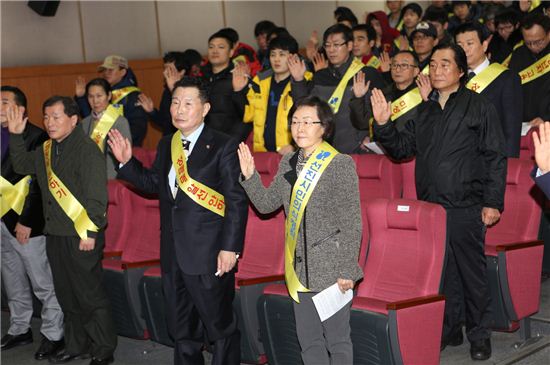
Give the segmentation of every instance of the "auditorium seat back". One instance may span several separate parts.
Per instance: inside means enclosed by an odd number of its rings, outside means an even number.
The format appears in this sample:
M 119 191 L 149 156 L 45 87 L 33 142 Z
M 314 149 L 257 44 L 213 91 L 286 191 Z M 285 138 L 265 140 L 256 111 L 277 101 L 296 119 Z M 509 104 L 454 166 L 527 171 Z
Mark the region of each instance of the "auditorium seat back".
M 253 154 L 255 166 L 261 178 L 262 182 L 266 187 L 270 185 L 278 170 L 279 164 L 281 157 L 282 156 L 275 152 L 258 152 Z
M 401 197 L 402 183 L 402 177 L 399 165 L 390 161 L 385 155 L 366 154 L 364 155 L 351 155 L 356 165 L 356 169 L 359 179 L 360 198 L 363 205 L 370 200 L 374 198 L 382 198 L 395 199 Z
M 156 150 L 151 150 L 140 147 L 132 147 L 132 155 L 142 163 L 144 167 L 149 168 L 151 167 L 155 159 L 156 155 Z
M 416 200 L 417 198 L 415 176 L 415 159 L 408 161 L 404 161 L 399 164 L 401 169 L 403 182 L 402 197 L 404 199 L 411 199 Z
M 114 179 L 112 180 L 108 180 L 108 191 L 107 226 L 105 230 L 105 252 L 122 251 L 124 248 L 126 240 L 132 225 L 131 220 L 131 208 L 129 204 L 128 194 L 129 192 L 125 185 L 119 180 Z
M 520 143 L 520 154 L 519 158 L 522 159 L 531 160 L 531 162 L 534 158 L 534 151 L 533 132 L 537 131 L 538 133 L 538 128 L 531 128 L 525 136 L 521 136 Z

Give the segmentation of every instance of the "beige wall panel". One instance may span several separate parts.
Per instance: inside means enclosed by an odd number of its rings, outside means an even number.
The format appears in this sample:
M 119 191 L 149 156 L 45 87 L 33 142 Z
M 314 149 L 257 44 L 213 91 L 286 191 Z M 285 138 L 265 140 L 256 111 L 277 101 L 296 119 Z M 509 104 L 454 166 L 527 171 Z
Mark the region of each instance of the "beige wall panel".
M 387 13 L 388 10 L 385 6 L 385 1 L 366 1 L 337 1 L 338 6 L 342 6 L 350 8 L 354 13 L 358 19 L 359 23 L 364 23 L 365 19 L 365 12 L 371 12 L 375 11 L 382 10 Z
M 60 3 L 56 16 L 52 17 L 42 17 L 29 8 L 26 1 L 13 2 L 9 1 L 1 1 L 1 55 L 2 67 L 26 66 L 33 65 L 83 62 L 82 48 L 77 7 L 77 3 L 65 1 Z
M 159 57 L 157 30 L 154 2 L 150 1 L 109 1 L 105 2 L 99 1 L 82 1 L 81 5 L 84 34 L 84 42 L 86 49 L 86 62 L 100 61 L 109 54 L 118 54 L 130 59 L 141 59 Z
M 279 26 L 283 26 L 284 17 L 282 1 L 225 1 L 225 9 L 227 26 L 236 29 L 240 36 L 240 40 L 251 45 L 256 49 L 256 44 L 254 34 L 254 27 L 257 22 L 261 20 L 270 20 Z
M 161 43 L 163 52 L 175 50 L 184 50 L 188 48 L 193 48 L 197 50 L 202 54 L 206 54 L 208 37 L 215 32 L 223 27 L 223 18 L 221 1 L 196 1 L 174 2 L 159 1 L 158 6 L 160 33 Z
M 336 1 L 285 1 L 285 12 L 287 29 L 297 40 L 301 48 L 305 47 L 306 43 L 309 38 L 312 31 L 317 30 L 319 34 L 320 41 L 322 42 L 322 35 L 325 29 L 334 23 L 333 17 L 333 13 L 336 7 Z

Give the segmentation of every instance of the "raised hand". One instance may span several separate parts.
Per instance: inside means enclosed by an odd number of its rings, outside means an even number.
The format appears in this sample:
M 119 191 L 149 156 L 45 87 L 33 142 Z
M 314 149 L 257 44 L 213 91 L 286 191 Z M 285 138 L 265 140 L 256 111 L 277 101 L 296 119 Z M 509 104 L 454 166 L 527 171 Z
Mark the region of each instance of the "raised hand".
M 379 67 L 382 72 L 386 72 L 390 71 L 391 57 L 390 57 L 388 52 L 384 51 L 383 51 L 379 59 L 381 63 Z
M 422 73 L 419 73 L 416 80 L 416 85 L 417 83 L 423 101 L 427 101 L 430 94 L 432 90 L 432 87 L 431 82 L 429 76 Z
M 238 92 L 245 88 L 248 85 L 249 79 L 247 71 L 247 67 L 246 64 L 238 63 L 237 63 L 234 68 L 232 72 L 232 81 L 233 91 Z
M 289 55 L 287 61 L 290 73 L 294 81 L 303 81 L 306 70 L 305 62 L 296 54 L 292 55 Z
M 121 163 L 125 164 L 131 159 L 132 155 L 132 147 L 130 141 L 121 134 L 118 130 L 113 128 L 109 131 L 108 136 L 107 142 L 109 146 L 114 157 Z
M 173 64 L 171 64 L 163 71 L 163 75 L 167 86 L 170 91 L 173 91 L 174 86 L 176 82 L 177 82 L 184 76 L 185 72 L 185 70 L 178 72 L 176 68 Z
M 152 99 L 143 93 L 140 93 L 138 97 L 138 101 L 142 108 L 148 113 L 152 113 L 154 110 L 154 105 Z
M 535 150 L 535 160 L 538 166 L 542 173 L 546 173 L 550 171 L 550 122 L 547 121 L 539 125 L 539 129 L 538 132 L 533 132 L 533 138 Z
M 313 30 L 306 44 L 306 57 L 312 62 L 317 52 L 317 50 L 319 42 L 318 38 L 318 34 L 316 30 Z
M 254 174 L 255 168 L 254 159 L 247 145 L 243 142 L 241 142 L 237 151 L 239 159 L 240 164 L 241 172 L 246 181 Z
M 10 133 L 19 134 L 23 133 L 27 123 L 29 117 L 25 117 L 25 108 L 22 106 L 10 105 L 7 111 L 6 116 L 8 124 L 8 129 Z
M 328 67 L 328 63 L 323 53 L 318 52 L 314 55 L 313 59 L 314 71 L 317 72 Z
M 389 120 L 391 116 L 391 103 L 386 101 L 385 97 L 381 90 L 374 88 L 371 95 L 371 103 L 373 112 L 373 116 L 378 125 L 382 125 L 386 124 Z
M 368 92 L 370 84 L 370 81 L 369 81 L 365 83 L 365 76 L 364 72 L 360 71 L 353 77 L 353 88 L 354 96 L 357 98 L 362 98 Z
M 85 95 L 86 91 L 86 82 L 83 76 L 78 76 L 75 81 L 75 95 L 78 97 L 82 97 Z
M 402 35 L 400 37 L 399 35 L 400 42 L 399 46 L 400 50 L 408 50 L 409 48 L 409 41 L 407 37 Z

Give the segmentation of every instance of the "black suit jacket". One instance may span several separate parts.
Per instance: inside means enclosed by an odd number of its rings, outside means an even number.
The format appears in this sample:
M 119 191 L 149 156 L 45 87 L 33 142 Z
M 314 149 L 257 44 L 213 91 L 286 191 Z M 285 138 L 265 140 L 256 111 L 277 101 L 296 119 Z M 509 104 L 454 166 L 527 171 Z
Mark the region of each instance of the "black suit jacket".
M 158 145 L 156 159 L 151 169 L 145 169 L 138 160 L 133 158 L 119 170 L 118 178 L 128 181 L 146 193 L 158 193 L 160 202 L 161 230 L 161 267 L 164 272 L 170 271 L 171 261 L 174 254 L 182 271 L 189 275 L 214 274 L 217 269 L 217 257 L 220 250 L 241 252 L 243 244 L 248 211 L 248 201 L 244 191 L 239 183 L 240 170 L 237 154 L 238 142 L 227 135 L 205 126 L 187 162 L 189 174 L 192 178 L 223 194 L 225 198 L 225 218 L 220 216 L 198 205 L 179 189 L 174 200 L 168 177 L 172 165 L 171 156 L 171 141 L 173 134 L 163 137 Z
M 23 225 L 31 228 L 31 238 L 43 234 L 44 222 L 40 189 L 35 176 L 32 176 L 32 180 L 28 196 L 27 196 L 23 210 L 20 216 L 12 210 L 7 212 L 2 219 L 11 234 L 15 236 L 14 229 L 18 222 Z M 41 129 L 28 122 L 23 133 L 23 137 L 25 141 L 25 146 L 28 151 L 31 151 L 41 147 L 42 143 L 47 139 L 46 133 Z M 12 184 L 14 184 L 21 180 L 24 176 L 14 172 L 12 160 L 9 154 L 9 148 L 3 158 L 1 164 L 1 175 Z
M 483 90 L 481 94 L 490 100 L 493 104 L 498 112 L 505 139 L 505 148 L 506 156 L 515 158 L 519 157 L 521 133 L 521 126 L 523 119 L 523 96 L 520 77 L 517 73 L 506 70 L 499 75 L 488 87 Z

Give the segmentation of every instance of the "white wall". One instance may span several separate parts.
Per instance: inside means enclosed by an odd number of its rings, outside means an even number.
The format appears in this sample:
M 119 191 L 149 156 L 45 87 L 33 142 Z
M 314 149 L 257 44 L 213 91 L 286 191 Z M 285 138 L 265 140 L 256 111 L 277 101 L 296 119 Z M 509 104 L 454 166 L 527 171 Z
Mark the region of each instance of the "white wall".
M 360 21 L 364 19 L 365 11 L 384 9 L 384 1 L 234 1 L 230 0 L 220 1 L 84 1 L 76 2 L 62 0 L 55 17 L 41 17 L 28 7 L 26 1 L 2 1 L 0 5 L 1 19 L 1 67 L 90 62 L 97 62 L 107 55 L 116 53 L 132 59 L 159 58 L 166 51 L 194 48 L 205 54 L 208 37 L 220 28 L 227 26 L 235 28 L 239 33 L 242 41 L 255 46 L 253 31 L 256 21 L 267 19 L 287 28 L 303 47 L 313 29 L 321 32 L 333 22 L 333 10 L 338 6 L 348 6 L 355 12 Z

